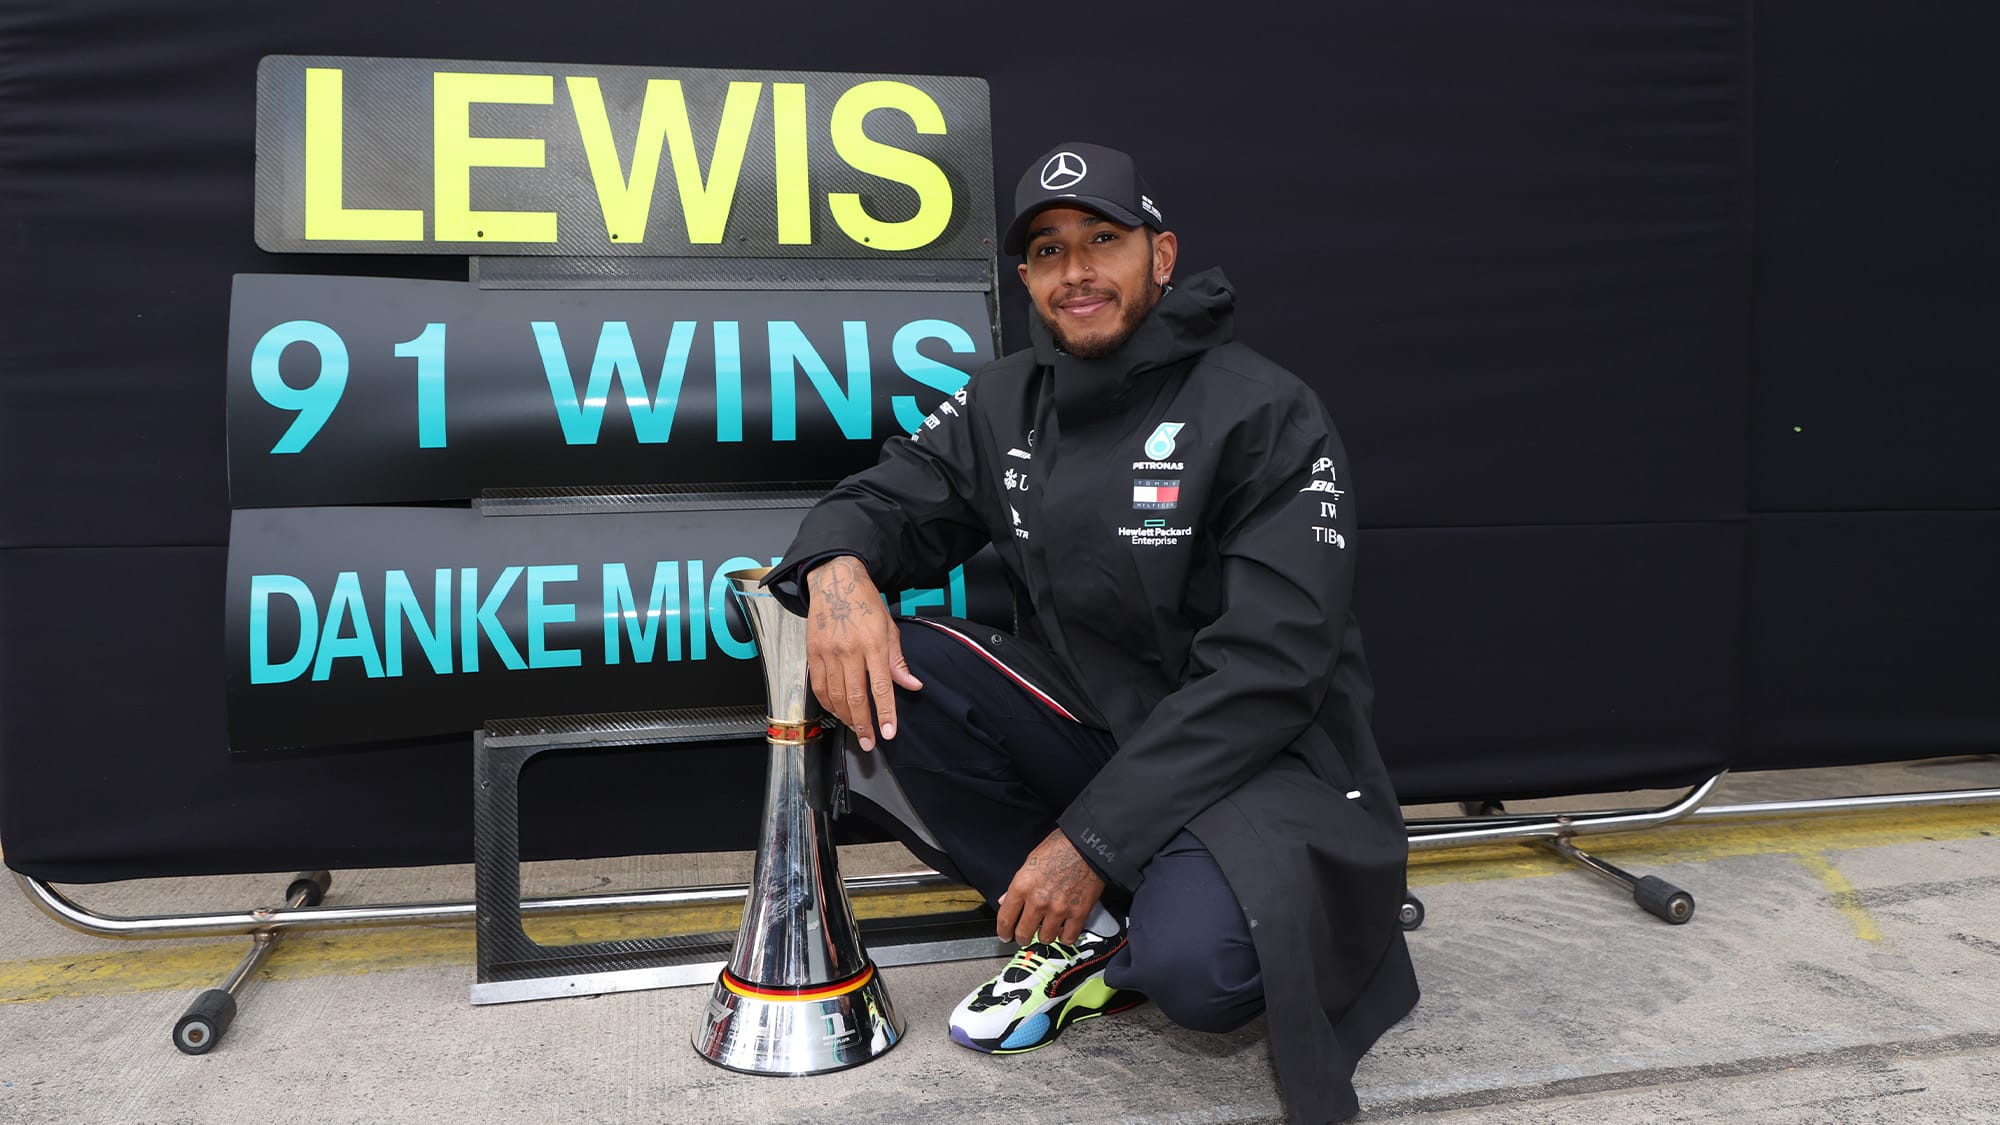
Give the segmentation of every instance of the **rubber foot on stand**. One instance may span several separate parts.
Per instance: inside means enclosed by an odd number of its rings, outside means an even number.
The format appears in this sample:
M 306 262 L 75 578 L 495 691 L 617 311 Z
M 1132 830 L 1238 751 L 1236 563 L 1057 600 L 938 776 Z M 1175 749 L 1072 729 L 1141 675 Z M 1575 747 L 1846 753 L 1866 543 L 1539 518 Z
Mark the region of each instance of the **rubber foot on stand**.
M 1686 924 L 1694 915 L 1696 903 L 1690 894 L 1655 876 L 1644 876 L 1634 883 L 1633 894 L 1635 902 L 1643 909 L 1664 921 L 1674 925 Z
M 225 1034 L 236 1013 L 237 1007 L 234 997 L 228 992 L 220 989 L 210 989 L 198 996 L 174 1027 L 173 1037 L 175 1046 L 184 1053 L 192 1055 L 204 1054 L 213 1049 Z

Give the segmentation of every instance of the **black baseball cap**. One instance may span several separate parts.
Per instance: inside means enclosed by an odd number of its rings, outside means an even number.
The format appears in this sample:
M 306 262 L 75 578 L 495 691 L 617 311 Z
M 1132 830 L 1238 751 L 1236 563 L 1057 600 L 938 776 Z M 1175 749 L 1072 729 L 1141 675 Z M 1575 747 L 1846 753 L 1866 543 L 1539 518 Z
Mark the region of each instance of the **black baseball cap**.
M 1084 142 L 1064 142 L 1051 149 L 1031 163 L 1018 184 L 1015 195 L 1016 215 L 1005 233 L 1002 246 L 1005 253 L 1017 255 L 1024 251 L 1029 223 L 1038 212 L 1052 206 L 1071 206 L 1086 209 L 1129 227 L 1147 226 L 1163 231 L 1163 216 L 1131 157 L 1120 151 Z

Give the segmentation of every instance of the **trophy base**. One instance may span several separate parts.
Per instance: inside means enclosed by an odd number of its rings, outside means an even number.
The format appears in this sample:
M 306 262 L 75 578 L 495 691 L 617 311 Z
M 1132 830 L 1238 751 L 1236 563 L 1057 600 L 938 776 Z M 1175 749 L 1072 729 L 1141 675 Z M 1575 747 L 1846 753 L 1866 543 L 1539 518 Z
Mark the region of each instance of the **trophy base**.
M 750 1074 L 805 1076 L 849 1068 L 883 1055 L 902 1038 L 904 1025 L 893 1009 L 882 981 L 872 962 L 853 982 L 795 989 L 767 989 L 739 981 L 725 969 L 714 986 L 704 1017 L 694 1035 L 693 1046 L 704 1058 L 727 1069 Z

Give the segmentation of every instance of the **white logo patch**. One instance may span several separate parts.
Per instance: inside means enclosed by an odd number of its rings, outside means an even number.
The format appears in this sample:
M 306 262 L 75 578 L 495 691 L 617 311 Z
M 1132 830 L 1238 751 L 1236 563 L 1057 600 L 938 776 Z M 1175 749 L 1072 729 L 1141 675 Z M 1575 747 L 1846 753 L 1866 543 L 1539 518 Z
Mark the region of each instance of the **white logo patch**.
M 1331 458 L 1321 457 L 1314 462 L 1310 471 L 1315 476 L 1324 471 L 1329 479 L 1312 479 L 1298 492 L 1302 493 L 1312 492 L 1332 497 L 1332 501 L 1318 500 L 1319 516 L 1324 519 L 1338 519 L 1338 506 L 1336 501 L 1346 493 L 1337 486 L 1335 465 Z M 1347 545 L 1344 535 L 1337 528 L 1323 525 L 1313 525 L 1311 529 L 1315 543 L 1344 551 Z
M 1084 179 L 1087 173 L 1087 163 L 1077 154 L 1063 150 L 1050 157 L 1041 171 L 1040 184 L 1045 190 L 1060 191 L 1074 187 Z
M 1179 545 L 1183 539 L 1192 538 L 1192 526 L 1169 527 L 1165 519 L 1148 519 L 1140 527 L 1118 526 L 1115 533 L 1128 540 L 1133 547 L 1170 547 Z

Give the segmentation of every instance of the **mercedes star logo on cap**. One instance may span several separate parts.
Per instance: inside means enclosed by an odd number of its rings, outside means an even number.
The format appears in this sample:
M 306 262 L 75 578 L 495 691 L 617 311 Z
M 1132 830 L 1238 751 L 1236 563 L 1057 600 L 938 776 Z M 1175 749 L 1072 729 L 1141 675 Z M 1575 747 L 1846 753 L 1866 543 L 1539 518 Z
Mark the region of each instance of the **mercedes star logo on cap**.
M 1063 190 L 1074 186 L 1084 178 L 1087 172 L 1087 164 L 1078 154 L 1063 150 L 1051 157 L 1045 164 L 1040 175 L 1041 186 L 1048 190 Z

